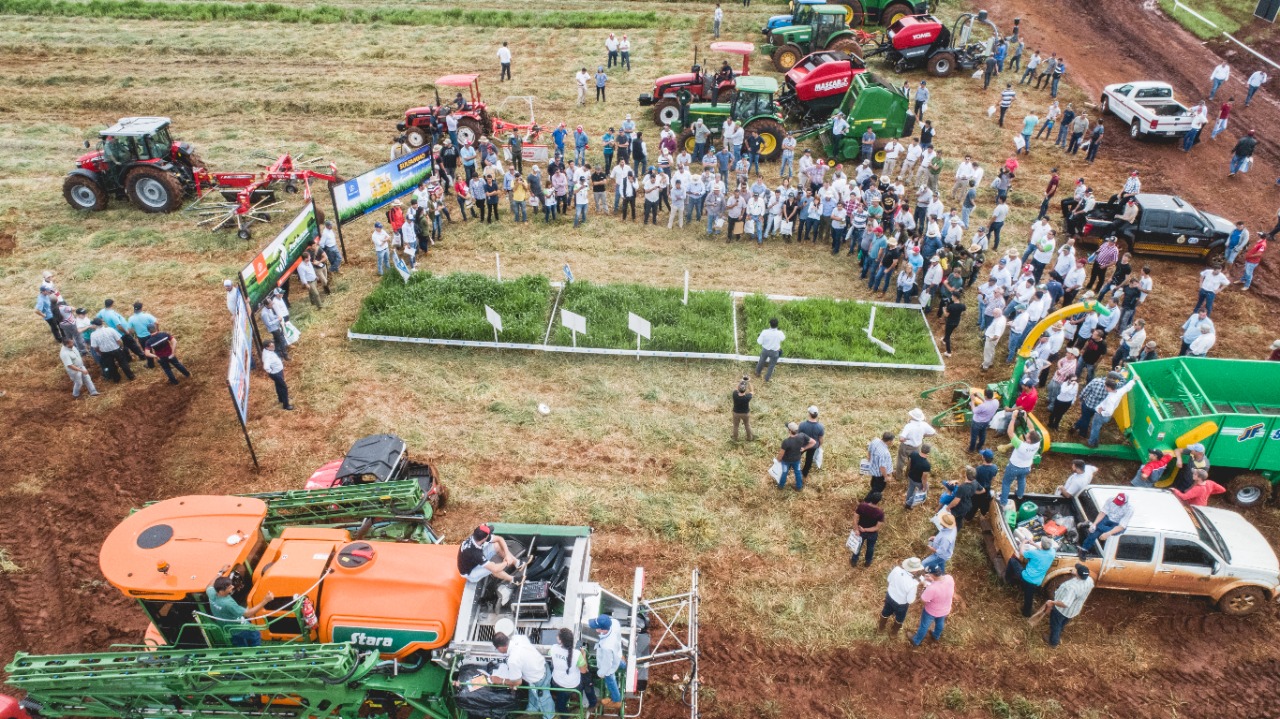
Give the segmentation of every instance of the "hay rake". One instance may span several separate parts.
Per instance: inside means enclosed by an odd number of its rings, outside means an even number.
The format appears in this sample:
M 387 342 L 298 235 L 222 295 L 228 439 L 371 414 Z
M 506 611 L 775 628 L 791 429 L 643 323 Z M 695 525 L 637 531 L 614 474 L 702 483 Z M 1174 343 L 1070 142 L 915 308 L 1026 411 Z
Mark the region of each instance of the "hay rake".
M 196 199 L 184 209 L 198 218 L 196 225 L 217 231 L 234 227 L 239 238 L 247 240 L 252 236 L 252 226 L 256 223 L 265 223 L 271 220 L 271 211 L 283 204 L 276 194 L 276 184 L 281 183 L 286 194 L 297 194 L 301 189 L 307 202 L 311 199 L 310 179 L 319 179 L 332 183 L 341 182 L 334 164 L 328 163 L 328 173 L 313 168 L 322 166 L 323 158 L 295 157 L 286 152 L 275 155 L 260 152 L 254 156 L 267 161 L 260 171 L 243 173 L 212 173 L 202 168 L 197 171 L 197 184 L 200 189 Z

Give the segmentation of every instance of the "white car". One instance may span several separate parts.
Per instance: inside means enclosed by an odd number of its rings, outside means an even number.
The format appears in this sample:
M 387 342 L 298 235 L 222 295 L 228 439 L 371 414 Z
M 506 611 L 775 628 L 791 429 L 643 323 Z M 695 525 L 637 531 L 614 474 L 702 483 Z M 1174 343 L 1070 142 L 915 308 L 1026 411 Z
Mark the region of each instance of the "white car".
M 1151 81 L 1137 81 L 1106 86 L 1100 102 L 1101 112 L 1110 112 L 1130 126 L 1130 137 L 1138 139 L 1151 135 L 1169 137 L 1181 136 L 1191 129 L 1193 116 L 1190 110 L 1175 100 L 1172 87 L 1167 83 Z

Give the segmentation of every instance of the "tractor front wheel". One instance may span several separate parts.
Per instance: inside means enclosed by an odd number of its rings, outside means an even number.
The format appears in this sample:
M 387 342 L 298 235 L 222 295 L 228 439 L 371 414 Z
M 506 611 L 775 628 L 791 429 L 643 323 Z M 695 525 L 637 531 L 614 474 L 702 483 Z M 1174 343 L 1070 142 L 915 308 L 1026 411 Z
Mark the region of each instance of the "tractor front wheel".
M 405 143 L 411 148 L 417 149 L 425 145 L 430 141 L 431 135 L 425 128 L 414 126 L 410 126 L 404 132 Z
M 865 21 L 865 15 L 863 6 L 859 0 L 843 0 L 839 4 L 843 6 L 845 10 L 845 20 L 847 25 L 852 28 L 862 27 Z
M 770 161 L 777 159 L 781 154 L 782 144 L 786 131 L 782 124 L 772 119 L 761 119 L 749 122 L 744 129 L 757 133 L 761 141 L 760 157 Z
M 108 196 L 98 182 L 82 175 L 70 175 L 65 179 L 63 189 L 64 198 L 74 209 L 89 211 L 100 211 L 106 208 L 108 201 Z
M 459 145 L 465 145 L 469 143 L 475 146 L 482 134 L 482 130 L 481 123 L 477 120 L 469 118 L 459 119 L 457 132 Z
M 912 8 L 907 4 L 900 2 L 894 2 L 889 5 L 882 11 L 881 18 L 881 24 L 885 27 L 889 27 L 904 16 L 908 16 L 912 14 Z
M 677 137 L 677 147 L 681 148 L 691 156 L 696 148 L 696 139 L 694 131 L 690 130 L 685 130 Z M 693 158 L 697 161 L 701 160 L 698 158 Z
M 827 49 L 832 51 L 845 53 L 859 60 L 863 60 L 863 51 L 861 45 L 852 37 L 844 37 L 830 44 Z
M 1265 502 L 1271 494 L 1272 486 L 1262 475 L 1254 473 L 1241 473 L 1229 482 L 1227 488 L 1227 497 L 1232 504 L 1241 508 L 1248 508 L 1258 506 Z
M 776 48 L 771 57 L 773 63 L 777 71 L 785 73 L 795 66 L 803 56 L 801 48 L 792 43 L 788 43 Z
M 653 112 L 654 122 L 660 126 L 666 126 L 679 119 L 681 114 L 679 101 L 673 97 L 666 97 L 656 103 Z
M 930 74 L 937 77 L 944 77 L 950 74 L 956 68 L 956 59 L 954 53 L 945 51 L 934 54 L 927 62 L 927 69 Z
M 137 208 L 149 213 L 166 213 L 175 211 L 180 207 L 184 194 L 180 181 L 176 176 L 158 168 L 149 166 L 142 166 L 136 168 L 129 173 L 126 180 L 126 190 L 128 198 Z

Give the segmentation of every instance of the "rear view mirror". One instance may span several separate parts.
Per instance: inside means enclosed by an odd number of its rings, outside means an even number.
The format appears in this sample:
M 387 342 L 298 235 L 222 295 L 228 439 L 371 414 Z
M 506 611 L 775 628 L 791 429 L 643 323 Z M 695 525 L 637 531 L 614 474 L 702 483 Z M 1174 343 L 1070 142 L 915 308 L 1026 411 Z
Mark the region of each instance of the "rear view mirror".
M 90 149 L 91 145 L 90 141 L 89 140 L 85 140 L 83 144 L 84 149 Z

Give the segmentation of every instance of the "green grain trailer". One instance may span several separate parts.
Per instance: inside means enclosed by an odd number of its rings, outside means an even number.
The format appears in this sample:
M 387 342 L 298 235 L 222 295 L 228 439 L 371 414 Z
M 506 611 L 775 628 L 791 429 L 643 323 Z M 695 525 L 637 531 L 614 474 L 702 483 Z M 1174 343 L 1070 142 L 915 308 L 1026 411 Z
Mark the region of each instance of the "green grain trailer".
M 1265 501 L 1280 478 L 1280 363 L 1232 359 L 1177 357 L 1134 363 L 1128 366 L 1136 383 L 1114 416 L 1125 443 L 1088 448 L 1085 444 L 1052 442 L 1052 451 L 1143 461 L 1149 449 L 1171 450 L 1199 442 L 1204 445 L 1216 480 L 1228 487 L 1228 497 L 1235 506 L 1252 507 Z

